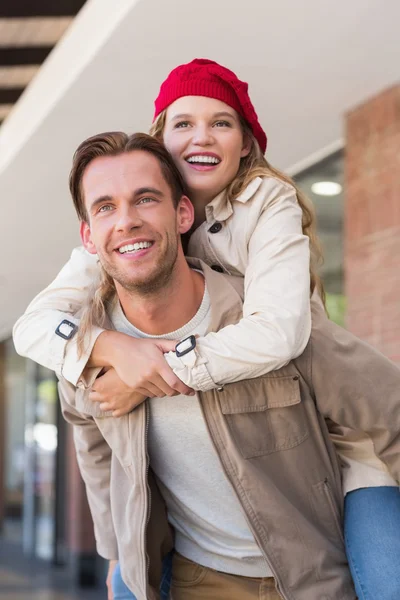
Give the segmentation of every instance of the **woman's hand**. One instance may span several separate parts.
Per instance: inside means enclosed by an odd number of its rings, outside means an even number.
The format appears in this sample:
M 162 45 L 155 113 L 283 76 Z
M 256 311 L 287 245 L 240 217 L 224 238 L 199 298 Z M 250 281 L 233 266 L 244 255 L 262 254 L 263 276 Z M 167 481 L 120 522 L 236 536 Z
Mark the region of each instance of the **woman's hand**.
M 113 367 L 121 379 L 130 390 L 149 397 L 175 396 L 179 394 L 188 395 L 194 395 L 194 391 L 183 383 L 175 374 L 165 359 L 164 353 L 175 350 L 176 341 L 157 339 L 138 339 L 116 331 L 104 331 L 97 339 L 93 349 L 90 361 L 90 366 L 102 367 Z
M 112 411 L 113 417 L 120 417 L 129 413 L 146 399 L 147 395 L 140 393 L 134 391 L 125 384 L 120 378 L 114 369 L 110 368 L 102 375 L 98 377 L 93 385 L 89 394 L 89 399 L 94 402 L 98 402 L 102 411 Z

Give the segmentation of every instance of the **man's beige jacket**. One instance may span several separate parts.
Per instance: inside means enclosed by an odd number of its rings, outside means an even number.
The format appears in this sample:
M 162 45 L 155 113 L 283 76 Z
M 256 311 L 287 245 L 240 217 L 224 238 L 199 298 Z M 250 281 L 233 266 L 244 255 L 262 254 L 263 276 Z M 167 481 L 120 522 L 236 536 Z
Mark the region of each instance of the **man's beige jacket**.
M 340 467 L 326 426 L 331 422 L 366 432 L 372 439 L 376 453 L 385 462 L 396 481 L 400 480 L 400 370 L 382 355 L 327 319 L 318 301 L 312 300 L 313 326 L 311 338 L 303 354 L 283 368 L 259 378 L 230 384 L 221 389 L 198 393 L 206 424 L 225 473 L 230 481 L 256 540 L 274 574 L 279 591 L 285 600 L 352 600 L 356 598 L 347 564 L 342 533 L 342 493 Z M 146 402 L 125 417 L 117 419 L 99 411 L 98 405 L 87 400 L 87 390 L 75 388 L 64 380 L 60 380 L 60 392 L 64 416 L 73 425 L 79 463 L 86 486 L 93 517 L 99 553 L 107 559 L 119 558 L 124 579 L 138 600 L 157 600 L 163 557 L 173 546 L 173 533 L 168 525 L 166 510 L 150 466 L 147 448 L 148 411 Z M 240 320 L 242 313 L 242 280 L 217 273 L 202 263 L 212 307 L 211 332 Z

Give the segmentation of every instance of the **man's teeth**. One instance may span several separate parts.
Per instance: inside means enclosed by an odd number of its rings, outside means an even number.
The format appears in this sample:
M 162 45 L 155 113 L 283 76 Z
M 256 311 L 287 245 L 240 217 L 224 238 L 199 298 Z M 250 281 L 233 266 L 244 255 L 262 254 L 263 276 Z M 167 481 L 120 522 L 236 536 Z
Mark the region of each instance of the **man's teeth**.
M 123 246 L 118 249 L 121 254 L 127 253 L 128 252 L 132 252 L 151 247 L 152 246 L 152 242 L 138 242 L 140 243 L 128 244 L 124 246 Z
M 198 155 L 195 156 L 192 156 L 187 159 L 187 162 L 192 163 L 217 164 L 221 163 L 220 162 L 218 158 L 210 156 Z

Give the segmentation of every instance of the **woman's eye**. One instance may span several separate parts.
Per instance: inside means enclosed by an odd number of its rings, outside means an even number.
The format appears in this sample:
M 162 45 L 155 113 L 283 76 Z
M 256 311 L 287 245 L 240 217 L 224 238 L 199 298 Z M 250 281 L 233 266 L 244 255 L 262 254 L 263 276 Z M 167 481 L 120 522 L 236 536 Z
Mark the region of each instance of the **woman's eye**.
M 231 124 L 227 121 L 217 121 L 215 124 L 215 126 L 220 127 L 231 127 Z
M 189 122 L 187 121 L 180 121 L 175 124 L 175 128 L 185 128 L 189 126 Z

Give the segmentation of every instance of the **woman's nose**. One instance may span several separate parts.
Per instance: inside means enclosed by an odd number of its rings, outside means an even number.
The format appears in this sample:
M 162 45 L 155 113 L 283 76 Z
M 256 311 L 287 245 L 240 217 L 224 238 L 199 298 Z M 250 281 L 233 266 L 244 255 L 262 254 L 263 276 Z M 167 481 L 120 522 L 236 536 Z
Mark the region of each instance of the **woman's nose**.
M 212 131 L 208 126 L 204 125 L 199 125 L 194 129 L 193 136 L 193 140 L 192 140 L 194 144 L 204 146 L 212 144 L 214 140 L 212 133 Z

